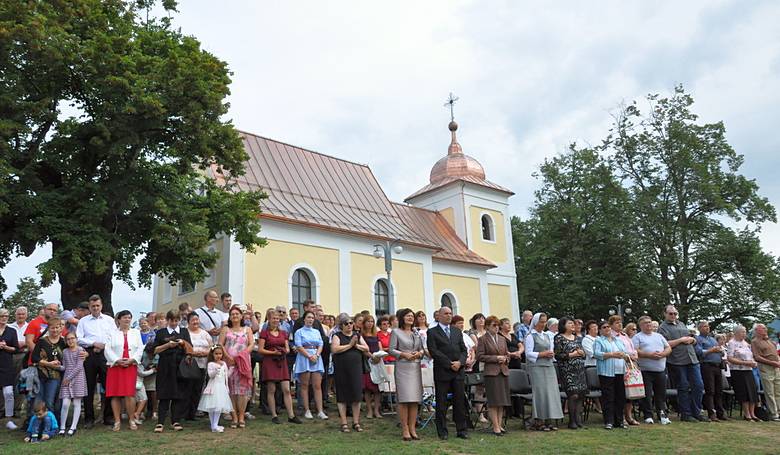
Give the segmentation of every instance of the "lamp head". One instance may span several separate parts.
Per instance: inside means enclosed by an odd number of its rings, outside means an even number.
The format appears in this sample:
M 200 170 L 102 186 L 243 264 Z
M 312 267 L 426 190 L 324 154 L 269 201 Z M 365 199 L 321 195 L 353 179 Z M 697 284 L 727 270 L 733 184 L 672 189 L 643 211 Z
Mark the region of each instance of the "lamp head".
M 376 258 L 380 258 L 384 255 L 383 248 L 379 245 L 375 245 L 375 248 L 373 252 L 373 256 Z
M 403 252 L 403 248 L 401 245 L 397 245 L 393 247 L 393 252 L 396 254 L 400 254 Z

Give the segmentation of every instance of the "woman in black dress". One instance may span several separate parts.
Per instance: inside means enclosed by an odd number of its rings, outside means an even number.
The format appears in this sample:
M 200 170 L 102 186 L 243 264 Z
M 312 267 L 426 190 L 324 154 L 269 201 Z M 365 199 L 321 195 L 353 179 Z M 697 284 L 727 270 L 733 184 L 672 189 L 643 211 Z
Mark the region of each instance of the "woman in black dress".
M 563 317 L 558 321 L 559 332 L 554 338 L 554 354 L 558 364 L 560 381 L 567 395 L 569 416 L 569 429 L 575 429 L 583 427 L 580 417 L 585 393 L 587 393 L 587 387 L 584 362 L 585 353 L 579 340 L 576 335 L 574 321 L 567 317 Z
M 347 403 L 351 404 L 353 420 L 352 428 L 357 432 L 363 432 L 359 422 L 360 418 L 360 405 L 362 400 L 363 372 L 364 359 L 369 355 L 369 348 L 361 336 L 353 331 L 354 321 L 347 315 L 342 315 L 339 321 L 340 332 L 334 334 L 331 341 L 331 349 L 334 365 L 336 395 L 342 432 L 350 432 L 347 420 Z
M 159 402 L 158 409 L 158 422 L 153 432 L 160 433 L 164 430 L 164 423 L 170 409 L 172 426 L 175 431 L 180 431 L 184 429 L 180 423 L 184 418 L 189 398 L 184 391 L 192 389 L 187 385 L 187 380 L 179 377 L 178 373 L 179 365 L 184 357 L 193 353 L 190 336 L 188 330 L 179 326 L 180 319 L 176 313 L 169 310 L 166 316 L 167 327 L 157 330 L 152 348 L 154 353 L 159 355 L 156 378 L 156 391 Z
M 15 429 L 17 425 L 13 422 L 14 394 L 13 387 L 15 383 L 15 368 L 13 362 L 13 354 L 17 352 L 18 346 L 17 334 L 15 329 L 7 325 L 9 318 L 9 311 L 4 308 L 0 308 L 0 388 L 2 389 L 5 405 L 5 417 L 8 421 L 6 424 L 8 429 Z
M 502 318 L 500 321 L 500 326 L 499 335 L 503 336 L 506 340 L 510 360 L 507 366 L 511 369 L 521 369 L 524 355 L 524 346 L 512 329 L 512 325 L 510 319 L 506 318 Z

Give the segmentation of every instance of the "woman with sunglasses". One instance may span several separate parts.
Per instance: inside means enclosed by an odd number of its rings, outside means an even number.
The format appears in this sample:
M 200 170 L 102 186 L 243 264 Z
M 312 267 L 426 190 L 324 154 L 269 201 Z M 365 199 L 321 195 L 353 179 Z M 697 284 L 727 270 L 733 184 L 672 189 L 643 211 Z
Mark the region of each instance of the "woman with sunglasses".
M 352 428 L 357 432 L 362 432 L 363 430 L 360 424 L 360 405 L 362 400 L 363 372 L 364 359 L 369 356 L 369 348 L 360 334 L 354 330 L 354 320 L 347 315 L 342 315 L 339 322 L 340 331 L 334 334 L 331 341 L 331 349 L 334 365 L 336 395 L 342 433 L 351 431 L 347 423 L 347 405 L 351 405 L 353 421 Z
M 602 401 L 605 429 L 610 430 L 614 427 L 627 428 L 623 421 L 623 412 L 626 400 L 623 378 L 626 371 L 625 363 L 629 358 L 628 352 L 622 341 L 616 337 L 610 324 L 606 321 L 602 321 L 599 326 L 600 335 L 594 343 L 594 356 L 597 362 L 597 370 L 602 393 Z

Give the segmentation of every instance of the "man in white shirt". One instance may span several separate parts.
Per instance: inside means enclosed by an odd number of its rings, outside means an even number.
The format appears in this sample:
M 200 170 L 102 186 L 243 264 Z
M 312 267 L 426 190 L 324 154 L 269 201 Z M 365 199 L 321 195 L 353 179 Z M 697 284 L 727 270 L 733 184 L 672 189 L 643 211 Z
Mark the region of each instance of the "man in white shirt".
M 100 296 L 94 294 L 88 299 L 90 314 L 80 319 L 76 331 L 78 344 L 84 348 L 89 355 L 84 363 L 84 367 L 87 383 L 87 395 L 84 401 L 85 417 L 85 428 L 91 428 L 94 424 L 94 396 L 98 381 L 105 389 L 107 365 L 104 353 L 105 345 L 111 332 L 118 329 L 112 316 L 102 314 L 102 301 Z M 101 398 L 103 413 L 103 424 L 108 425 L 114 425 L 112 410 L 103 394 Z
M 198 308 L 195 312 L 199 315 L 200 327 L 211 335 L 215 344 L 217 341 L 222 327 L 226 325 L 227 319 L 227 314 L 215 308 L 215 307 L 220 298 L 215 290 L 209 290 L 204 295 L 204 306 Z

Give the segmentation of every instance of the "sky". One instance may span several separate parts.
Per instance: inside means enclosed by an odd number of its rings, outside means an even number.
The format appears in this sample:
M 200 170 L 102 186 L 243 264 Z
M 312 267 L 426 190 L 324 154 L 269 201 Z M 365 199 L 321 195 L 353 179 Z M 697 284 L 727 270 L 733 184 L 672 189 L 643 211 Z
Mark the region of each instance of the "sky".
M 540 183 L 532 175 L 543 161 L 565 151 L 569 143 L 596 144 L 607 134 L 612 114 L 622 102 L 641 101 L 648 93 L 670 94 L 679 83 L 697 100 L 693 108 L 703 122 L 724 121 L 729 143 L 746 159 L 740 173 L 758 182 L 761 195 L 780 206 L 780 134 L 780 26 L 780 3 L 771 1 L 597 2 L 453 1 L 400 2 L 240 1 L 188 0 L 181 2 L 173 23 L 202 42 L 203 48 L 229 63 L 232 76 L 229 117 L 239 129 L 370 166 L 390 199 L 398 202 L 428 183 L 430 168 L 447 152 L 449 112 L 443 105 L 451 91 L 460 98 L 454 109 L 462 149 L 483 164 L 488 179 L 516 192 L 510 201 L 510 214 L 526 217 Z M 38 276 L 34 266 L 48 258 L 51 250 L 44 247 L 28 258 L 15 259 L 2 272 L 12 292 L 21 276 Z M 114 283 L 114 308 L 151 309 L 151 291 Z M 780 224 L 765 224 L 760 237 L 766 250 L 780 255 Z M 59 301 L 59 286 L 53 285 L 44 291 L 46 301 Z

